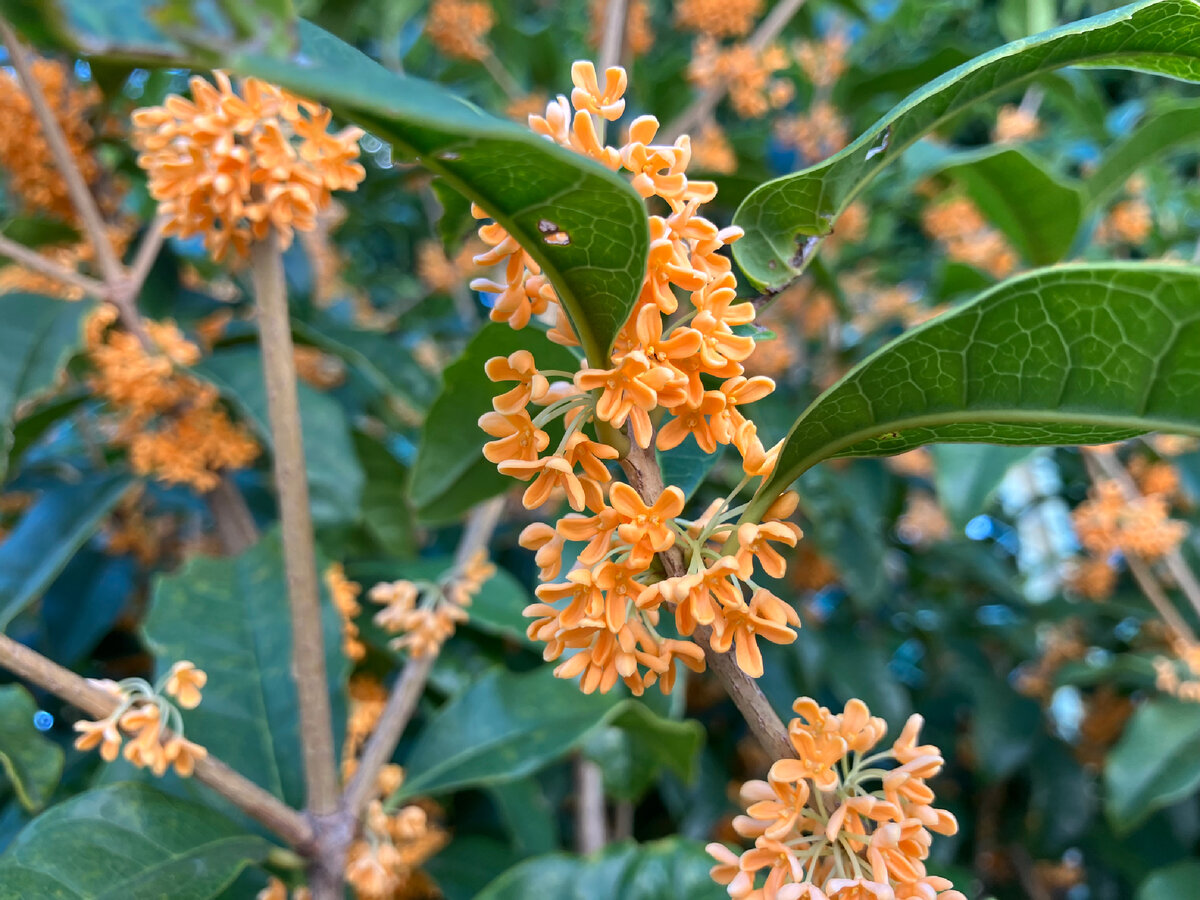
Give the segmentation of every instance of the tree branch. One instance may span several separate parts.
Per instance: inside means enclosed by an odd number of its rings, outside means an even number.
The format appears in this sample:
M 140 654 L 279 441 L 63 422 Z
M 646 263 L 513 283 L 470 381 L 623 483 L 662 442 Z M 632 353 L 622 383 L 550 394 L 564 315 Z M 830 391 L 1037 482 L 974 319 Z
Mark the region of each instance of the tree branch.
M 711 117 L 717 105 L 729 90 L 729 83 L 719 82 L 700 93 L 684 111 L 662 131 L 658 139 L 665 143 L 673 143 L 680 136 L 696 129 Z M 792 18 L 804 4 L 806 0 L 780 0 L 760 23 L 747 41 L 747 45 L 757 57 L 776 39 Z
M 343 807 L 356 822 L 371 799 L 379 771 L 391 758 L 407 724 L 411 720 L 436 658 L 436 653 L 418 657 L 410 657 L 392 690 L 384 710 L 360 757 L 358 765 L 343 798 Z M 503 497 L 497 497 L 479 506 L 471 513 L 455 554 L 455 567 L 463 566 L 480 550 L 487 546 L 495 529 L 505 502 Z
M 194 777 L 302 852 L 310 846 L 314 838 L 313 827 L 303 815 L 210 755 L 196 763 Z M 112 712 L 118 702 L 113 696 L 27 647 L 0 633 L 0 664 L 25 680 L 38 686 L 96 718 L 103 718 Z
M 83 290 L 97 299 L 106 299 L 107 289 L 103 283 L 61 265 L 38 253 L 35 250 L 0 234 L 0 256 L 5 256 L 28 269 Z
M 336 812 L 339 798 L 327 677 L 326 673 L 319 590 L 294 359 L 283 263 L 276 233 L 272 230 L 265 239 L 254 244 L 250 253 L 271 435 L 274 449 L 273 469 L 277 488 L 292 628 L 292 671 L 299 697 L 307 805 L 312 814 L 322 816 Z
M 575 760 L 576 806 L 576 823 L 575 836 L 577 853 L 590 854 L 601 850 L 607 845 L 607 831 L 603 773 L 598 764 L 579 755 Z
M 739 667 L 731 654 L 715 652 L 711 645 L 711 629 L 699 625 L 691 637 L 704 651 L 708 667 L 715 673 L 764 749 L 776 759 L 795 757 L 795 753 L 786 727 L 754 680 Z M 620 462 L 631 483 L 647 503 L 654 503 L 664 490 L 661 472 L 652 450 L 644 450 L 631 441 L 631 450 Z M 677 577 L 686 573 L 685 561 L 677 545 L 659 555 L 669 576 Z
M 0 19 L 0 33 L 12 63 L 30 101 L 43 133 L 94 250 L 105 280 L 111 287 L 123 277 L 122 267 L 110 242 L 105 224 L 95 200 L 85 182 L 59 123 L 32 71 L 32 65 L 28 52 L 8 23 Z

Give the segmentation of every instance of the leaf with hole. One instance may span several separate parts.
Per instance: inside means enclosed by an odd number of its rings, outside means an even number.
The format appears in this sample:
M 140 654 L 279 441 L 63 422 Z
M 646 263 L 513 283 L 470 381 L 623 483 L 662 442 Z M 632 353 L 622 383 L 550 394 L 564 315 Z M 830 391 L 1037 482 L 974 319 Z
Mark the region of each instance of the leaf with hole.
M 957 67 L 911 94 L 845 149 L 813 167 L 765 183 L 745 198 L 733 220 L 747 232 L 734 246 L 734 256 L 750 280 L 762 290 L 777 291 L 801 274 L 840 214 L 873 177 L 914 142 L 972 104 L 1021 85 L 1039 75 L 1066 66 L 1127 68 L 1185 80 L 1200 81 L 1200 5 L 1191 0 L 1145 0 L 1003 46 Z

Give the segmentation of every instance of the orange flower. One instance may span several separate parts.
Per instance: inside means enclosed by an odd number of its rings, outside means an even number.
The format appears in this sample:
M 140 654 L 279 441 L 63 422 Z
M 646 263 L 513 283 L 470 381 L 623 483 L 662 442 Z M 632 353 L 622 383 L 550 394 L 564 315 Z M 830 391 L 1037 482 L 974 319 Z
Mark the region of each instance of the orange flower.
M 717 37 L 740 37 L 747 34 L 762 11 L 763 0 L 680 0 L 675 4 L 676 22 L 680 27 Z
M 207 681 L 207 676 L 205 672 L 196 668 L 194 664 L 189 661 L 184 660 L 175 663 L 169 671 L 165 690 L 168 695 L 174 697 L 180 706 L 186 709 L 192 709 L 198 706 L 202 699 L 200 689 L 204 687 Z
M 148 188 L 168 221 L 166 233 L 187 237 L 202 234 L 208 252 L 219 262 L 231 251 L 244 257 L 252 240 L 262 240 L 273 227 L 285 248 L 290 244 L 294 230 L 311 231 L 316 227 L 316 213 L 329 204 L 332 190 L 354 190 L 366 172 L 356 160 L 362 129 L 348 128 L 333 136 L 327 133 L 331 112 L 258 79 L 243 79 L 239 97 L 225 73 L 215 72 L 215 86 L 198 77 L 190 79 L 193 101 L 171 95 L 163 106 L 138 109 L 133 115 L 135 145 L 141 151 L 138 162 L 148 173 Z
M 439 51 L 452 58 L 479 61 L 490 55 L 491 51 L 486 42 L 486 37 L 494 24 L 495 16 L 490 4 L 482 0 L 434 0 L 427 15 L 424 31 Z
M 484 443 L 483 456 L 493 463 L 500 464 L 512 461 L 532 462 L 537 460 L 540 452 L 546 449 L 549 443 L 549 435 L 535 426 L 527 412 L 521 406 L 515 413 L 488 412 L 479 418 L 479 427 L 497 440 Z
M 619 428 L 631 419 L 635 438 L 641 447 L 648 447 L 653 432 L 648 413 L 658 402 L 657 391 L 663 390 L 675 380 L 675 373 L 667 367 L 652 365 L 643 352 L 635 349 L 610 369 L 584 369 L 575 374 L 575 384 L 582 391 L 600 390 L 601 394 L 596 406 L 596 414 L 598 418 Z
M 675 486 L 668 486 L 652 505 L 647 506 L 635 489 L 625 483 L 616 483 L 610 489 L 610 501 L 612 506 L 621 516 L 622 522 L 617 529 L 620 538 L 631 545 L 630 560 L 632 564 L 641 567 L 648 565 L 653 555 L 664 551 L 674 545 L 675 535 L 669 523 L 682 512 L 684 504 L 683 492 Z
M 510 415 L 515 414 L 522 410 L 531 402 L 541 402 L 549 390 L 549 381 L 539 373 L 532 355 L 528 350 L 519 350 L 506 357 L 492 357 L 485 365 L 485 372 L 490 381 L 496 382 L 515 381 L 519 383 L 517 387 L 493 399 L 493 407 L 497 412 Z

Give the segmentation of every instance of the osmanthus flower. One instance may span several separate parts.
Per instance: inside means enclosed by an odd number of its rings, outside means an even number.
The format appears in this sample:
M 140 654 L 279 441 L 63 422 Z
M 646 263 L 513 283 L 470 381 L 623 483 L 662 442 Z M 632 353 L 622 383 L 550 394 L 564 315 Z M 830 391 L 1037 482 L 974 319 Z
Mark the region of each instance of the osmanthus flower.
M 488 0 L 434 0 L 428 11 L 425 24 L 425 32 L 440 52 L 452 58 L 477 61 L 485 59 L 491 52 L 485 38 L 495 23 L 495 14 Z
M 208 756 L 205 748 L 186 739 L 181 715 L 175 704 L 186 709 L 196 708 L 201 700 L 201 688 L 207 683 L 207 675 L 188 660 L 176 662 L 153 686 L 141 678 L 124 679 L 120 682 L 96 681 L 91 683 L 114 696 L 118 704 L 107 717 L 96 721 L 80 720 L 73 727 L 80 733 L 74 744 L 77 749 L 86 750 L 98 747 L 102 758 L 111 763 L 120 754 L 136 766 L 150 769 L 156 776 L 162 776 L 170 766 L 181 776 L 188 777 L 193 773 L 196 762 Z
M 1117 551 L 1136 555 L 1148 560 L 1155 560 L 1176 548 L 1187 534 L 1186 523 L 1169 518 L 1167 497 L 1161 493 L 1129 499 L 1115 481 L 1105 481 L 1096 485 L 1089 499 L 1077 506 L 1072 512 L 1073 525 L 1080 542 L 1086 550 L 1098 557 L 1107 557 Z
M 778 449 L 765 447 L 742 408 L 768 395 L 775 386 L 768 377 L 746 377 L 743 363 L 754 353 L 755 339 L 736 330 L 756 319 L 755 305 L 740 298 L 725 247 L 742 236 L 739 228 L 720 229 L 700 212 L 717 195 L 714 183 L 688 178 L 691 145 L 686 135 L 669 145 L 655 144 L 658 121 L 646 115 L 631 122 L 621 147 L 602 143 L 596 121 L 616 122 L 624 113 L 625 71 L 613 67 L 600 77 L 589 62 L 572 67 L 573 91 L 550 102 L 543 116 L 530 116 L 532 130 L 613 170 L 626 172 L 637 193 L 655 203 L 655 213 L 646 212 L 651 245 L 641 290 L 606 359 L 581 360 L 576 371 L 542 370 L 528 350 L 488 360 L 484 372 L 501 387 L 479 425 L 489 435 L 483 453 L 502 472 L 527 483 L 521 500 L 531 510 L 566 501 L 572 512 L 554 522 L 536 522 L 522 531 L 521 545 L 535 552 L 543 581 L 562 577 L 564 544 L 583 543 L 574 568 L 563 580 L 542 585 L 527 612 L 530 638 L 544 642 L 546 660 L 562 660 L 555 672 L 562 677 L 579 677 L 583 691 L 608 690 L 621 680 L 636 694 L 657 683 L 664 692 L 674 685 L 677 663 L 698 671 L 704 668 L 703 650 L 691 639 L 700 625 L 711 628 L 713 646 L 731 653 L 752 676 L 763 671 L 757 641 L 791 642 L 800 619 L 788 605 L 754 581 L 756 567 L 777 578 L 785 567 L 776 546 L 794 546 L 800 530 L 781 521 L 796 508 L 785 503 L 760 523 L 739 533 L 737 497 L 754 478 L 770 475 Z M 619 428 L 639 447 L 670 450 L 692 435 L 706 452 L 731 444 L 741 455 L 746 479 L 699 521 L 683 518 L 687 498 L 676 485 L 642 491 L 616 479 Z M 488 222 L 478 232 L 487 249 L 475 261 L 495 273 L 471 285 L 497 294 L 491 317 L 522 329 L 536 316 L 553 322 L 550 339 L 569 345 L 579 344 L 552 287 L 528 251 L 498 223 Z M 685 574 L 665 578 L 655 558 L 668 552 L 687 567 Z M 663 611 L 673 615 L 682 639 L 665 639 L 656 629 Z M 380 615 L 406 621 L 416 601 L 410 590 L 404 604 Z M 543 228 L 548 254 L 571 235 Z M 564 435 L 555 442 L 547 426 L 561 416 Z
M 740 790 L 747 814 L 734 819 L 734 828 L 741 836 L 754 841 L 754 847 L 739 854 L 716 842 L 706 848 L 716 861 L 710 875 L 735 898 L 768 897 L 787 900 L 965 900 L 949 880 L 928 873 L 925 866 L 935 833 L 952 836 L 958 829 L 953 815 L 932 805 L 935 798 L 926 781 L 940 772 L 944 762 L 936 746 L 918 744 L 922 718 L 914 714 L 890 749 L 876 750 L 888 727 L 859 700 L 850 700 L 842 713 L 834 713 L 809 698 L 799 698 L 793 706 L 799 716 L 789 723 L 789 735 L 796 757 L 775 761 L 765 781 L 748 781 Z
M 162 106 L 139 109 L 133 113 L 134 143 L 140 152 L 138 163 L 148 174 L 148 190 L 167 219 L 166 233 L 186 237 L 201 235 L 210 254 L 219 262 L 229 254 L 245 256 L 252 241 L 264 239 L 272 228 L 278 233 L 283 248 L 289 245 L 294 231 L 314 230 L 318 213 L 330 203 L 332 190 L 354 190 L 366 174 L 357 160 L 362 129 L 349 127 L 334 135 L 328 132 L 332 114 L 325 108 L 256 78 L 242 79 L 240 96 L 225 73 L 214 72 L 215 85 L 198 77 L 191 78 L 192 101 L 171 94 Z
M 747 35 L 763 9 L 763 0 L 680 0 L 675 5 L 675 19 L 680 27 L 715 37 L 741 37 Z
M 486 552 L 479 551 L 464 563 L 452 569 L 436 581 L 417 581 L 401 580 L 376 584 L 368 593 L 369 600 L 384 607 L 374 617 L 375 622 L 390 633 L 399 635 L 390 642 L 394 649 L 406 649 L 415 658 L 439 653 L 441 647 L 454 633 L 458 625 L 468 619 L 467 609 L 485 584 L 495 573 L 495 567 L 488 561 Z

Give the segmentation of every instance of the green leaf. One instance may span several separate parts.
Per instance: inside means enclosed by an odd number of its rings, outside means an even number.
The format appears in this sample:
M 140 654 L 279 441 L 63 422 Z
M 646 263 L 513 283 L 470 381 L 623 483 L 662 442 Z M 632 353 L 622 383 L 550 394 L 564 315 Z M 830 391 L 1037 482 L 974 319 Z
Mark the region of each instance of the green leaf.
M 317 525 L 337 525 L 357 521 L 360 516 L 364 477 L 355 453 L 345 412 L 335 399 L 299 383 L 299 404 L 303 427 L 303 440 L 313 519 Z M 237 347 L 216 352 L 193 368 L 195 374 L 213 383 L 238 410 L 264 443 L 270 448 L 271 434 L 268 419 L 267 398 L 262 376 L 261 357 L 257 349 L 250 347 Z
M 686 498 L 691 498 L 724 455 L 724 446 L 718 446 L 717 452 L 710 454 L 703 452 L 693 437 L 689 435 L 683 443 L 668 451 L 655 451 L 661 469 L 664 483 L 677 486 L 684 492 Z
M 1010 148 L 997 151 L 991 150 L 971 160 L 956 163 L 942 170 L 944 175 L 960 183 L 988 221 L 1002 232 L 1023 258 L 1035 265 L 1046 265 L 1060 261 L 1070 249 L 1080 224 L 1083 204 L 1082 193 L 1078 187 L 1052 175 L 1024 151 Z
M 4 479 L 13 442 L 13 428 L 22 405 L 47 393 L 54 387 L 65 365 L 81 344 L 83 320 L 92 307 L 88 303 L 62 301 L 38 295 L 19 293 L 0 296 L 0 320 L 4 323 L 0 333 L 0 481 Z
M 813 464 L 832 457 L 890 455 L 932 442 L 1063 445 L 1111 442 L 1149 431 L 1200 434 L 1196 372 L 1200 367 L 1200 268 L 1159 264 L 1104 264 L 1044 269 L 1006 281 L 981 296 L 900 336 L 863 361 L 809 406 L 792 428 L 773 474 L 760 489 L 746 514 L 749 521 Z
M 1141 705 L 1128 723 L 1122 736 L 1107 757 L 1104 770 L 1106 811 L 1113 828 L 1121 834 L 1131 831 L 1155 811 L 1189 796 L 1200 786 L 1200 705 L 1167 698 L 1155 698 Z
M 33 724 L 37 708 L 34 699 L 24 687 L 13 684 L 0 687 L 0 763 L 22 806 L 30 812 L 37 812 L 46 805 L 57 786 L 62 774 L 64 754 L 61 748 L 42 734 Z
M 547 796 L 546 788 L 539 778 L 533 776 L 491 785 L 488 790 L 511 837 L 515 849 L 523 856 L 551 853 L 561 848 L 556 809 Z
M 27 247 L 34 248 L 50 244 L 63 244 L 74 243 L 79 240 L 79 234 L 73 227 L 60 220 L 38 216 L 21 216 L 10 220 L 0 230 L 0 234 Z M 0 265 L 8 263 L 9 259 L 2 259 Z
M 101 522 L 135 482 L 125 473 L 89 477 L 77 484 L 57 486 L 44 492 L 24 515 L 0 547 L 0 629 L 5 628 L 18 614 L 42 595 L 76 552 L 97 530 Z
M 1178 101 L 1149 115 L 1127 136 L 1108 150 L 1099 166 L 1085 182 L 1090 205 L 1098 205 L 1121 188 L 1132 175 L 1149 162 L 1179 148 L 1200 145 L 1200 101 Z
M 835 220 L 861 190 L 883 168 L 911 144 L 975 102 L 1014 88 L 1038 75 L 1065 66 L 1128 68 L 1188 80 L 1200 80 L 1200 6 L 1191 0 L 1143 0 L 1126 7 L 1009 44 L 971 60 L 914 92 L 841 152 L 808 169 L 762 184 L 743 201 L 733 220 L 747 232 L 734 246 L 734 256 L 750 280 L 762 290 L 777 291 L 800 274 Z
M 645 275 L 649 243 L 648 220 L 643 202 L 624 178 L 515 124 L 490 115 L 434 83 L 392 72 L 316 25 L 300 21 L 300 52 L 290 60 L 273 59 L 250 51 L 228 51 L 219 63 L 234 73 L 257 76 L 326 104 L 336 113 L 392 143 L 400 155 L 417 158 L 421 165 L 488 212 L 535 258 L 554 285 L 590 360 L 607 359 L 607 352 L 633 306 Z M 161 62 L 165 53 L 181 65 L 197 64 L 196 57 L 221 52 L 221 46 L 207 46 L 208 54 L 184 53 L 165 36 L 148 34 L 145 22 L 154 0 L 113 0 L 97 6 L 89 0 L 52 0 L 47 11 L 62 40 L 91 57 L 143 58 Z M 547 244 L 546 234 L 564 231 L 570 243 Z
M 177 573 L 157 580 L 143 632 L 155 654 L 160 672 L 179 660 L 188 659 L 209 674 L 202 705 L 183 714 L 187 736 L 284 801 L 300 809 L 304 801 L 298 697 L 291 671 L 291 627 L 281 543 L 277 532 L 271 532 L 239 557 L 215 559 L 196 557 Z M 341 620 L 323 588 L 322 602 L 325 654 L 335 731 L 345 722 L 345 685 L 349 667 L 341 649 Z
M 519 864 L 498 878 L 477 896 L 477 900 L 524 900 L 529 897 L 553 897 L 557 900 L 607 900 L 618 897 L 622 900 L 719 900 L 726 897 L 726 891 L 709 877 L 708 871 L 713 863 L 700 842 L 671 838 L 643 845 L 626 843 L 609 846 L 601 854 L 589 857 L 559 854 L 535 858 Z
M 981 444 L 944 444 L 932 448 L 935 464 L 935 482 L 939 499 L 952 525 L 961 532 L 970 520 L 984 511 L 1010 468 L 1026 459 L 1034 452 L 1034 448 Z
M 671 771 L 687 784 L 694 780 L 705 735 L 703 727 L 697 721 L 676 721 L 656 714 L 645 704 L 628 702 L 612 721 L 612 726 L 596 730 L 586 739 L 584 753 L 600 765 L 604 776 L 605 792 L 608 796 L 632 802 L 638 802 L 663 771 Z
M 124 783 L 91 790 L 53 807 L 27 825 L 0 858 L 0 900 L 31 900 L 35 898 L 60 898 L 64 900 L 132 900 L 136 898 L 169 897 L 173 900 L 208 900 L 219 895 L 247 865 L 263 861 L 272 846 L 264 839 L 243 832 L 216 812 L 166 795 L 147 785 Z
M 1154 871 L 1139 887 L 1135 900 L 1163 900 L 1168 897 L 1172 900 L 1200 900 L 1200 862 L 1192 860 L 1185 860 L 1174 865 Z
M 552 666 L 544 666 L 522 675 L 493 668 L 459 695 L 444 705 L 418 736 L 404 764 L 409 776 L 395 798 L 401 799 L 440 794 L 470 786 L 492 785 L 524 777 L 559 759 L 596 728 L 632 714 L 627 709 L 638 702 L 613 694 L 582 694 L 576 681 L 554 678 Z
M 362 499 L 363 526 L 381 552 L 389 556 L 402 559 L 414 556 L 419 547 L 414 516 L 409 500 L 407 487 L 408 471 L 380 441 L 357 430 L 352 437 L 369 490 L 364 491 Z
M 520 349 L 530 350 L 540 368 L 574 371 L 579 363 L 569 350 L 551 342 L 543 333 L 531 328 L 516 332 L 503 323 L 491 323 L 478 332 L 461 355 L 444 373 L 444 386 L 428 413 L 410 483 L 411 497 L 422 519 L 436 523 L 450 521 L 472 506 L 513 486 L 515 480 L 498 472 L 482 455 L 483 445 L 491 439 L 479 428 L 478 419 L 492 409 L 492 399 L 514 387 L 514 383 L 492 383 L 485 375 L 484 366 L 489 358 L 508 355 Z

